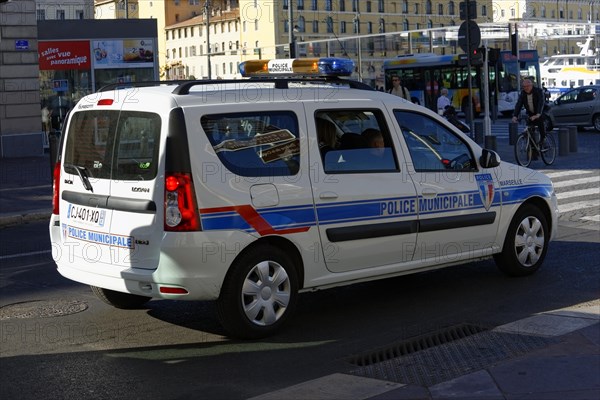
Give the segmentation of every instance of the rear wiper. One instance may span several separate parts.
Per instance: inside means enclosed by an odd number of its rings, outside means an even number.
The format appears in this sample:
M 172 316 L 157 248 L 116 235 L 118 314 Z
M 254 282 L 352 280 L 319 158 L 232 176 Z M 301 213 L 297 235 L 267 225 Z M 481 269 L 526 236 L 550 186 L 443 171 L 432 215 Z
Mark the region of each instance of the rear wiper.
M 88 170 L 85 167 L 72 164 L 65 164 L 65 168 L 72 168 L 75 170 L 82 181 L 85 189 L 89 191 L 93 192 L 93 188 L 90 182 L 88 174 Z

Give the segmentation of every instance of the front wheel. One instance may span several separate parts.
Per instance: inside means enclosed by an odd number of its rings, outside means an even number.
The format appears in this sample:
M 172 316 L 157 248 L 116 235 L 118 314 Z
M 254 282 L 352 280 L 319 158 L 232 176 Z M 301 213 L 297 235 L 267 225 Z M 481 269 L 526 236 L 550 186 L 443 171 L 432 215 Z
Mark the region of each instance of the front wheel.
M 94 286 L 90 286 L 94 294 L 105 303 L 119 309 L 136 309 L 141 307 L 152 298 L 148 297 L 115 291 Z
M 295 263 L 289 255 L 278 248 L 271 246 L 259 246 L 242 255 L 232 266 L 232 270 L 227 276 L 222 288 L 217 304 L 218 316 L 223 326 L 232 336 L 247 339 L 256 339 L 271 335 L 287 320 L 292 313 L 297 302 L 298 282 L 298 276 Z
M 556 146 L 554 138 L 551 134 L 546 134 L 545 138 L 541 145 L 541 149 L 540 151 L 542 159 L 546 165 L 550 165 L 554 162 L 556 155 Z
M 548 248 L 549 234 L 548 226 L 546 218 L 539 208 L 529 204 L 521 207 L 515 215 L 508 229 L 503 246 L 502 252 L 494 256 L 495 261 L 499 269 L 509 276 L 525 276 L 535 273 L 540 267 L 543 262 Z
M 594 127 L 597 132 L 600 132 L 600 114 L 598 114 L 593 117 L 593 123 Z
M 515 157 L 518 164 L 525 167 L 529 166 L 531 162 L 532 156 L 532 150 L 528 138 L 525 134 L 521 134 L 518 138 L 516 143 L 514 147 Z

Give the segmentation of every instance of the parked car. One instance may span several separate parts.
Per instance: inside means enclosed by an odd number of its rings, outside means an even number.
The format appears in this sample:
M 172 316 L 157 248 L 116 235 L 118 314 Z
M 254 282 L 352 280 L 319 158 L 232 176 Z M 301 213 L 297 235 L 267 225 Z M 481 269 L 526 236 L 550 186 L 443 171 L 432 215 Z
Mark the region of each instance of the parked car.
M 552 182 L 545 174 L 502 162 L 494 151 L 483 149 L 438 114 L 403 99 L 333 75 L 349 75 L 355 70 L 351 59 L 249 60 L 239 66 L 245 76 L 258 76 L 253 80 L 160 82 L 154 86 L 107 90 L 84 97 L 69 115 L 54 173 L 53 212 L 49 228 L 59 274 L 90 286 L 99 299 L 118 308 L 138 308 L 151 299 L 215 300 L 222 325 L 232 337 L 257 338 L 273 334 L 292 314 L 299 293 L 457 265 L 494 256 L 499 269 L 511 276 L 531 275 L 542 265 L 551 239 L 556 235 L 558 206 Z M 307 73 L 324 73 L 319 79 L 289 76 L 291 72 Z
M 555 127 L 561 126 L 594 127 L 596 131 L 600 132 L 600 85 L 594 85 L 592 86 L 584 86 L 573 89 L 558 97 L 551 105 L 548 114 L 552 126 Z

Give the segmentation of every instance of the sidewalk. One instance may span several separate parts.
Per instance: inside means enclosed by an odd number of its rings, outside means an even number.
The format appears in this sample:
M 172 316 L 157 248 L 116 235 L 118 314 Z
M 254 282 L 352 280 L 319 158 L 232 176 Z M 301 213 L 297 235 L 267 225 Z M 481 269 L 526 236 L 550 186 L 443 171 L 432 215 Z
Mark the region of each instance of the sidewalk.
M 600 300 L 572 307 L 540 314 L 495 328 L 490 333 L 510 336 L 509 342 L 490 342 L 490 348 L 481 347 L 482 340 L 474 340 L 461 344 L 462 339 L 420 351 L 411 355 L 394 358 L 349 372 L 334 374 L 254 397 L 249 400 L 318 400 L 334 399 L 375 400 L 439 400 L 443 399 L 490 400 L 528 399 L 533 400 L 595 400 L 600 399 Z M 486 355 L 495 350 L 502 352 L 511 340 L 518 346 L 522 347 L 524 354 L 485 364 Z M 448 380 L 427 385 L 417 381 L 434 379 L 440 370 L 457 376 Z M 472 351 L 463 353 L 463 357 L 452 357 L 452 348 L 470 347 Z M 527 348 L 526 343 L 534 338 L 542 346 L 535 349 Z M 470 372 L 460 375 L 460 371 L 455 372 L 457 366 L 465 370 L 476 365 L 482 368 L 471 368 Z M 412 383 L 410 369 L 416 369 L 419 375 Z M 386 380 L 376 376 L 388 374 Z M 409 380 L 403 382 L 400 376 Z M 471 358 L 466 354 L 473 353 Z
M 52 207 L 52 182 L 49 155 L 39 157 L 17 158 L 0 158 L 0 227 L 31 221 L 44 220 L 49 220 Z

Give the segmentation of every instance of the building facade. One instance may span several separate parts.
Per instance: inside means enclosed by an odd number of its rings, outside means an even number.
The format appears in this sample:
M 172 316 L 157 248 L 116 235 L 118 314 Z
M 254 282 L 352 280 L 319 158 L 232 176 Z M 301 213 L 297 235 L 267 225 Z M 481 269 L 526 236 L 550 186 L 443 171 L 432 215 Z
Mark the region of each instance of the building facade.
M 36 0 L 36 16 L 37 20 L 62 20 L 85 19 L 94 19 L 94 0 Z
M 43 154 L 44 135 L 42 129 L 39 84 L 39 78 L 36 12 L 36 1 L 22 1 L 16 2 L 0 3 L 0 156 L 5 157 L 38 156 Z

